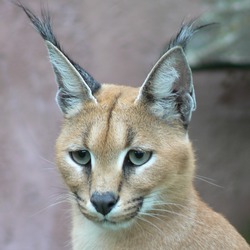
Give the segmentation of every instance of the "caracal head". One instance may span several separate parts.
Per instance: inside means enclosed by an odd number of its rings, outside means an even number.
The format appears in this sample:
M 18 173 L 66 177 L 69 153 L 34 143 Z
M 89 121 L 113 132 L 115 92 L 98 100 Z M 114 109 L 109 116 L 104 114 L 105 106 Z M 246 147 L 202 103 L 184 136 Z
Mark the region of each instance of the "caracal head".
M 99 225 L 117 228 L 118 225 L 127 226 L 151 211 L 162 206 L 175 205 L 181 205 L 185 200 L 192 184 L 193 166 L 193 157 L 187 131 L 191 116 L 196 107 L 196 103 L 191 71 L 183 51 L 189 38 L 197 31 L 192 24 L 183 26 L 176 38 L 172 40 L 167 51 L 157 62 L 148 75 L 140 88 L 100 84 L 88 73 L 64 53 L 52 30 L 49 13 L 42 11 L 42 18 L 38 18 L 35 14 L 18 2 L 17 4 L 22 8 L 45 41 L 58 85 L 58 91 L 56 97 L 57 103 L 64 116 L 64 121 L 61 133 L 56 144 L 56 157 L 57 165 L 73 197 L 74 211 L 78 211 L 79 215 Z
M 63 96 L 57 95 L 57 101 L 64 115 L 64 124 L 56 145 L 56 154 L 57 164 L 62 175 L 71 192 L 75 197 L 75 205 L 86 218 L 101 225 L 110 227 L 127 226 L 144 214 L 167 201 L 171 204 L 176 203 L 181 203 L 186 191 L 192 182 L 193 168 L 193 159 L 187 133 L 187 127 L 190 120 L 191 114 L 195 107 L 195 100 L 191 74 L 181 47 L 176 47 L 165 54 L 156 64 L 140 88 L 103 84 L 93 93 L 90 87 L 71 65 L 65 66 L 71 69 L 79 79 L 73 80 L 80 85 L 72 87 L 76 93 L 82 93 L 76 99 L 75 94 L 69 93 Z M 49 50 L 55 50 L 61 58 L 56 60 L 52 58 L 52 62 L 57 60 L 62 62 L 64 56 L 49 44 Z M 176 197 L 177 190 L 183 195 Z M 67 91 L 70 91 L 71 86 L 67 86 Z M 72 77 L 66 76 L 64 86 L 67 79 Z M 60 71 L 59 66 L 56 72 Z M 50 55 L 55 55 L 54 51 Z

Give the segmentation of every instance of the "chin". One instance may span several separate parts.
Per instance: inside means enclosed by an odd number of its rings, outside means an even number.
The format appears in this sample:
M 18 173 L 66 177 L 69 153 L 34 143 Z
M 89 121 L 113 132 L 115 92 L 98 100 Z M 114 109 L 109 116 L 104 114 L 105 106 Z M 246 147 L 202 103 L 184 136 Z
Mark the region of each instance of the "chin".
M 95 223 L 99 226 L 105 229 L 113 231 L 121 230 L 130 228 L 134 223 L 134 220 L 136 219 L 129 219 L 131 220 L 120 222 L 114 222 L 106 220 L 102 222 L 97 223 Z

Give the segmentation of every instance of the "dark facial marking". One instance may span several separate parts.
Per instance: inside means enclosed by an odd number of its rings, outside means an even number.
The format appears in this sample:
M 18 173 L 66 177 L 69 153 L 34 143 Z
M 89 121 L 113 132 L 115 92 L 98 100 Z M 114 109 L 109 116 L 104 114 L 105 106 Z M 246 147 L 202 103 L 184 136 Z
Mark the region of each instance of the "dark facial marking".
M 135 136 L 135 132 L 133 131 L 132 127 L 128 127 L 127 131 L 127 135 L 126 146 L 125 145 L 126 148 L 130 146 L 131 145 L 133 141 Z
M 122 94 L 120 92 L 115 98 L 112 104 L 111 105 L 109 113 L 107 120 L 107 129 L 105 139 L 105 141 L 107 141 L 108 133 L 109 135 L 110 126 L 110 122 L 112 118 L 112 113 L 115 108 L 116 104 L 117 104 L 118 100 Z

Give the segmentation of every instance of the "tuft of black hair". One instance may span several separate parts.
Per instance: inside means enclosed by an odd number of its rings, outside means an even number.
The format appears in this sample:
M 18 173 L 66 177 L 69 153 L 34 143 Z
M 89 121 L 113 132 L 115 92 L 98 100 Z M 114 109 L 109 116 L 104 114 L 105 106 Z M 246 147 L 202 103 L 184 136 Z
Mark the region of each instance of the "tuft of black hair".
M 48 41 L 58 48 L 67 58 L 80 74 L 88 85 L 92 91 L 93 95 L 101 86 L 101 84 L 94 80 L 94 78 L 78 64 L 68 57 L 66 53 L 61 48 L 60 44 L 54 34 L 51 23 L 51 18 L 49 12 L 43 8 L 41 10 L 41 18 L 37 17 L 30 9 L 25 6 L 19 1 L 15 2 L 14 3 L 24 11 L 31 22 L 35 28 L 45 41 Z
M 35 28 L 45 41 L 49 41 L 61 51 L 62 51 L 61 47 L 54 34 L 51 25 L 51 18 L 48 11 L 46 11 L 43 7 L 41 10 L 41 18 L 37 17 L 29 8 L 25 7 L 22 3 L 18 2 L 15 4 L 22 9 L 25 13 Z
M 185 51 L 188 44 L 195 34 L 204 28 L 215 24 L 213 23 L 211 23 L 197 26 L 196 23 L 197 20 L 196 20 L 189 22 L 190 23 L 183 24 L 180 30 L 175 37 L 171 39 L 167 46 L 166 46 L 164 50 L 165 52 L 172 48 L 176 46 L 180 46 Z

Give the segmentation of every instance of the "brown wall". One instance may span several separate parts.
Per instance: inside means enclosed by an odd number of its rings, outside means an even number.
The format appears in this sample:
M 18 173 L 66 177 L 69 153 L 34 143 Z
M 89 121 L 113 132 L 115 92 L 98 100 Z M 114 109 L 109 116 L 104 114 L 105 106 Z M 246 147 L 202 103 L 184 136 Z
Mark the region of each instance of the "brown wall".
M 54 165 L 54 143 L 60 128 L 61 116 L 54 100 L 56 86 L 43 41 L 33 29 L 22 11 L 5 0 L 0 0 L 0 160 L 0 248 L 8 250 L 23 249 L 27 250 L 68 249 L 70 214 L 68 206 L 61 202 L 60 194 L 66 192 Z M 158 57 L 162 47 L 177 30 L 183 20 L 198 16 L 208 7 L 198 0 L 139 0 L 127 1 L 109 0 L 105 1 L 97 0 L 59 0 L 50 0 L 49 5 L 56 33 L 61 41 L 65 50 L 100 82 L 111 82 L 126 83 L 138 86 L 142 83 L 152 65 Z M 249 187 L 250 165 L 250 98 L 249 71 L 234 71 L 224 70 L 220 71 L 199 72 L 194 74 L 198 105 L 198 110 L 195 112 L 190 130 L 190 135 L 197 153 L 198 174 L 214 180 L 207 180 L 223 187 L 218 187 L 197 179 L 197 185 L 202 197 L 218 211 L 222 212 L 236 227 L 243 230 L 249 221 L 250 201 Z M 23 1 L 35 10 L 39 10 L 40 1 Z

